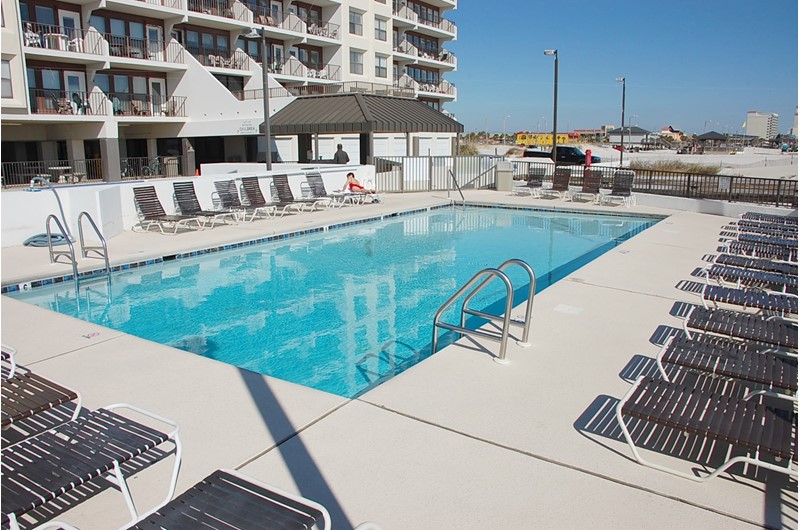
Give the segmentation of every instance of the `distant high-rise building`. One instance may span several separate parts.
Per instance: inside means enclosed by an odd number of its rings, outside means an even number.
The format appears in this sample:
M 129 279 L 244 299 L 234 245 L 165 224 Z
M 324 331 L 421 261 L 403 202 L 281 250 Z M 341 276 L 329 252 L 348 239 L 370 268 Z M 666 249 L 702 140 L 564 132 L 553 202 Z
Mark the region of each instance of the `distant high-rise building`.
M 778 126 L 779 116 L 775 113 L 763 113 L 756 111 L 748 111 L 747 115 L 745 135 L 767 139 L 771 139 L 778 135 Z
M 794 117 L 793 126 L 790 132 L 790 134 L 796 137 L 798 133 L 798 109 L 797 106 L 795 110 Z

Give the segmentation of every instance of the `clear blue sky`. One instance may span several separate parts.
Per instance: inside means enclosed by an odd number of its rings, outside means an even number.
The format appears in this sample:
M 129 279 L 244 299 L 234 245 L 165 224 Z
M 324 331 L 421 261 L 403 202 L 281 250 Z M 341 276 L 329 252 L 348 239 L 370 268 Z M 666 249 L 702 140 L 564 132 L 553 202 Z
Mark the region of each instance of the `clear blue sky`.
M 740 133 L 748 110 L 779 114 L 779 132 L 786 133 L 792 127 L 798 98 L 798 0 L 664 0 L 590 0 L 497 0 L 490 2 L 459 0 L 457 10 L 445 14 L 458 25 L 458 40 L 444 44 L 458 57 L 458 70 L 444 77 L 457 85 L 458 101 L 444 106 L 464 124 L 466 133 L 485 129 L 503 133 L 506 115 L 506 132 L 552 130 L 554 60 L 543 54 L 544 49 L 557 48 L 559 61 L 558 128 L 560 132 L 620 124 L 622 87 L 614 78 L 626 77 L 626 121 L 649 130 L 659 130 L 667 124 L 690 134 L 708 131 Z

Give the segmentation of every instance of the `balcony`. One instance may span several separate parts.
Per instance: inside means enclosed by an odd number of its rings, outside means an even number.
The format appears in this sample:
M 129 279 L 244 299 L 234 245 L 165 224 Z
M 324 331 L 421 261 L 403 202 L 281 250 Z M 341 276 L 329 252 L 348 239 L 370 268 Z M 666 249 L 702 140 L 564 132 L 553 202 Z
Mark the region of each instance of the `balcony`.
M 349 81 L 341 83 L 319 84 L 271 88 L 269 93 L 270 98 L 287 97 L 293 96 L 297 97 L 302 96 L 325 95 L 357 92 L 376 95 L 413 98 L 415 94 L 413 89 L 399 86 L 357 81 Z M 260 100 L 264 97 L 262 89 L 231 92 L 239 100 Z
M 45 89 L 29 89 L 31 114 L 39 115 L 44 114 L 68 116 L 87 115 L 107 115 L 106 98 L 102 93 L 73 92 Z
M 100 34 L 95 31 L 87 31 L 59 26 L 26 22 L 22 33 L 24 46 L 29 49 L 25 51 L 41 50 L 58 51 L 81 53 L 96 55 L 103 55 L 102 39 Z
M 420 80 L 418 81 L 407 75 L 404 75 L 395 80 L 395 84 L 400 87 L 413 91 L 418 94 L 422 94 L 429 96 L 452 98 L 456 98 L 456 86 L 446 80 L 436 81 Z
M 254 14 L 253 20 L 257 23 L 267 27 L 278 28 L 289 31 L 331 39 L 338 39 L 340 26 L 334 23 L 322 21 L 318 19 L 309 17 L 302 18 L 293 13 L 285 13 L 281 10 L 263 8 Z
M 144 3 L 150 4 L 155 6 L 164 7 L 175 9 L 182 9 L 182 4 L 181 0 L 138 0 Z
M 180 96 L 165 97 L 156 95 L 121 93 L 110 93 L 108 96 L 112 103 L 113 113 L 115 117 L 186 117 L 186 108 L 185 110 L 186 97 Z
M 188 10 L 193 12 L 222 17 L 240 21 L 248 21 L 248 17 L 249 9 L 239 2 L 224 0 L 188 0 Z
M 184 48 L 177 42 L 168 42 L 161 40 L 153 40 L 141 38 L 136 38 L 125 35 L 104 34 L 103 36 L 108 44 L 108 52 L 110 56 L 115 57 L 145 60 L 168 63 L 183 63 L 183 52 Z
M 185 50 L 190 54 L 201 64 L 207 67 L 214 68 L 223 68 L 247 71 L 250 69 L 250 57 L 245 53 L 239 50 L 232 52 L 226 50 L 215 48 L 195 47 L 187 46 Z
M 441 31 L 453 35 L 457 32 L 457 25 L 451 21 L 438 16 L 431 18 L 421 17 L 405 2 L 400 2 L 396 0 L 393 3 L 393 8 L 392 12 L 394 16 L 409 21 L 413 27 L 421 28 L 429 28 Z
M 435 62 L 446 63 L 455 67 L 456 65 L 456 57 L 450 52 L 444 48 L 434 49 L 424 49 L 420 50 L 408 41 L 404 39 L 395 49 L 395 53 L 401 53 L 419 59 Z
M 268 64 L 268 72 L 273 74 L 301 78 L 310 78 L 331 81 L 338 81 L 341 77 L 341 65 L 317 63 L 304 63 L 295 57 L 291 56 L 282 61 L 273 61 Z

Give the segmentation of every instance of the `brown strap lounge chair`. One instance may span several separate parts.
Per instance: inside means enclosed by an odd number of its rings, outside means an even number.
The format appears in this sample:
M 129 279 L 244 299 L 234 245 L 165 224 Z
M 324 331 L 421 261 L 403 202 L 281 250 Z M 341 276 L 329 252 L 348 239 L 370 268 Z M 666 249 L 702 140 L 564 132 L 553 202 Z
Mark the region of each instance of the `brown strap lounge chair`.
M 616 170 L 613 177 L 611 192 L 601 193 L 600 203 L 608 203 L 615 200 L 621 201 L 625 207 L 629 207 L 635 204 L 635 197 L 632 193 L 633 184 L 635 177 L 635 173 L 630 170 Z
M 798 350 L 798 331 L 797 324 L 777 317 L 768 317 L 736 311 L 719 309 L 709 309 L 695 305 L 687 314 L 683 324 L 685 334 L 690 337 L 699 334 L 710 334 L 733 338 L 770 345 L 785 349 Z
M 775 223 L 784 224 L 797 227 L 798 225 L 798 216 L 785 216 L 773 214 L 768 214 L 756 212 L 747 212 L 740 215 L 740 219 L 754 221 Z
M 731 240 L 722 245 L 719 250 L 726 253 L 775 260 L 791 262 L 797 265 L 798 257 L 798 252 L 796 248 L 791 248 L 784 246 L 780 246 L 741 241 Z
M 716 264 L 712 264 L 703 269 L 707 284 L 714 280 L 720 283 L 734 284 L 738 287 L 754 287 L 770 291 L 797 294 L 798 290 L 798 276 L 773 272 Z
M 231 470 L 217 470 L 173 500 L 137 521 L 129 530 L 141 530 L 157 528 L 167 528 L 171 530 L 220 529 L 260 530 L 267 528 L 328 530 L 331 525 L 329 513 L 322 505 L 309 499 L 288 493 Z
M 798 314 L 798 296 L 794 294 L 783 294 L 766 292 L 760 289 L 750 288 L 734 288 L 715 285 L 704 285 L 701 295 L 704 307 L 708 308 L 709 302 L 717 307 L 721 304 L 736 306 L 745 309 L 753 309 L 763 312 L 777 313 L 784 317 Z
M 242 188 L 250 208 L 271 208 L 271 214 L 276 215 L 278 211 L 279 203 L 267 202 L 261 190 L 258 177 L 242 177 Z M 281 212 L 281 218 L 286 211 L 285 207 Z
M 174 235 L 180 227 L 191 228 L 191 224 L 195 225 L 197 229 L 203 228 L 198 217 L 183 215 L 167 215 L 159 199 L 153 186 L 138 187 L 133 189 L 135 202 L 140 215 L 140 221 L 139 226 L 146 230 L 153 226 L 157 226 L 162 233 L 166 233 L 164 228 L 171 228 Z
M 736 464 L 750 464 L 797 477 L 796 462 L 796 414 L 763 403 L 751 393 L 741 397 L 734 391 L 725 394 L 701 390 L 695 385 L 673 383 L 662 380 L 643 377 L 637 380 L 616 408 L 617 421 L 636 460 L 643 465 L 698 482 L 702 482 L 717 476 Z M 739 456 L 727 457 L 725 461 L 708 475 L 702 476 L 675 469 L 651 462 L 644 458 L 635 444 L 627 420 L 639 420 L 655 426 L 705 438 L 719 444 L 727 444 L 737 449 Z M 641 432 L 648 427 L 637 423 L 636 429 Z M 749 454 L 741 455 L 742 449 Z
M 204 210 L 199 203 L 194 186 L 193 182 L 174 182 L 173 185 L 176 201 L 180 210 L 183 215 L 198 217 L 204 219 L 203 226 L 210 222 L 212 227 L 216 222 L 220 221 L 225 225 L 225 219 L 231 219 L 235 222 L 237 218 L 237 214 L 232 211 L 222 211 Z
M 567 167 L 556 167 L 553 178 L 552 187 L 548 188 L 543 188 L 541 191 L 541 197 L 553 195 L 564 200 L 571 200 L 572 196 L 569 187 L 571 176 L 571 168 Z
M 75 402 L 75 407 L 70 419 L 75 419 L 81 411 L 81 397 L 78 392 L 65 387 L 16 364 L 14 357 L 16 350 L 10 346 L 2 345 L 2 397 L 0 401 L 2 416 L 2 430 L 16 425 L 22 420 L 71 402 Z M 29 426 L 25 426 L 19 439 L 35 434 L 29 430 Z
M 786 354 L 774 354 L 769 346 L 741 342 L 719 337 L 702 336 L 695 338 L 689 338 L 682 334 L 670 337 L 656 357 L 657 366 L 664 380 L 670 380 L 665 368 L 667 364 L 720 377 L 734 379 L 762 385 L 767 388 L 796 394 L 798 386 L 798 364 L 796 355 L 792 357 Z
M 289 183 L 287 174 L 277 174 L 272 176 L 272 184 L 273 184 L 280 203 L 284 205 L 284 208 L 289 207 L 299 212 L 305 211 L 308 209 L 312 209 L 316 201 L 315 199 L 304 200 L 304 199 L 295 199 Z
M 2 450 L 2 513 L 0 523 L 18 529 L 18 518 L 82 485 L 108 474 L 113 474 L 124 497 L 133 522 L 139 518 L 122 469 L 126 463 L 153 450 L 160 454 L 164 451 L 163 444 L 174 445 L 174 462 L 166 497 L 160 505 L 173 498 L 179 470 L 182 452 L 177 423 L 137 407 L 125 404 L 116 404 L 83 414 L 74 420 Z M 149 426 L 152 420 L 168 425 L 169 429 L 163 432 Z M 148 417 L 148 425 L 129 418 L 129 413 Z M 128 410 L 125 415 L 118 413 L 124 409 Z
M 592 203 L 599 203 L 602 175 L 601 171 L 588 169 L 584 171 L 582 186 L 581 190 L 573 193 L 572 196 L 573 200 L 577 197 L 590 196 Z
M 798 267 L 796 263 L 776 261 L 762 258 L 755 258 L 732 254 L 719 254 L 715 259 L 715 264 L 725 265 L 729 266 L 777 273 L 785 275 L 798 276 Z
M 316 209 L 319 207 L 340 207 L 344 204 L 335 200 L 335 198 L 327 193 L 321 173 L 308 173 L 306 176 L 306 181 L 311 191 L 311 196 L 315 201 L 311 209 Z
M 241 215 L 242 219 L 246 221 L 252 221 L 258 217 L 267 218 L 271 217 L 275 210 L 273 206 L 258 207 L 246 206 L 241 203 L 237 189 L 236 181 L 232 180 L 214 181 L 217 196 L 223 208 Z

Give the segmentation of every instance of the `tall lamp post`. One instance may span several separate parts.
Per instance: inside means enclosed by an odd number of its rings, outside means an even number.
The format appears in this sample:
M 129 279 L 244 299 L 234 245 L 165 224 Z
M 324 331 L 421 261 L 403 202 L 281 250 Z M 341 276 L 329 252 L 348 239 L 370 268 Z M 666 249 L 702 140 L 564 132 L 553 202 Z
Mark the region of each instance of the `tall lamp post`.
M 511 117 L 512 116 L 506 115 L 503 119 L 503 144 L 506 144 L 507 132 L 507 119 Z
M 558 84 L 558 58 L 556 49 L 548 49 L 543 51 L 545 55 L 554 57 L 554 93 L 553 116 L 552 151 L 552 160 L 555 165 L 557 158 L 556 139 L 557 141 L 557 106 Z
M 272 167 L 271 130 L 270 132 L 269 94 L 268 71 L 267 48 L 267 39 L 266 32 L 253 27 L 249 33 L 243 35 L 243 38 L 250 39 L 261 39 L 261 50 L 263 81 L 263 103 L 264 121 L 263 125 L 264 129 L 265 153 L 266 167 L 267 171 L 271 171 Z
M 621 82 L 623 87 L 622 94 L 622 105 L 621 128 L 621 135 L 620 156 L 620 160 L 619 165 L 621 169 L 623 163 L 624 141 L 624 128 L 625 106 L 625 96 L 626 82 L 625 77 L 617 77 L 615 82 Z
M 629 141 L 629 145 L 633 146 L 632 139 L 632 133 L 631 129 L 632 127 L 631 123 L 633 118 L 637 118 L 640 116 L 633 114 L 629 116 L 629 137 L 628 135 Z

